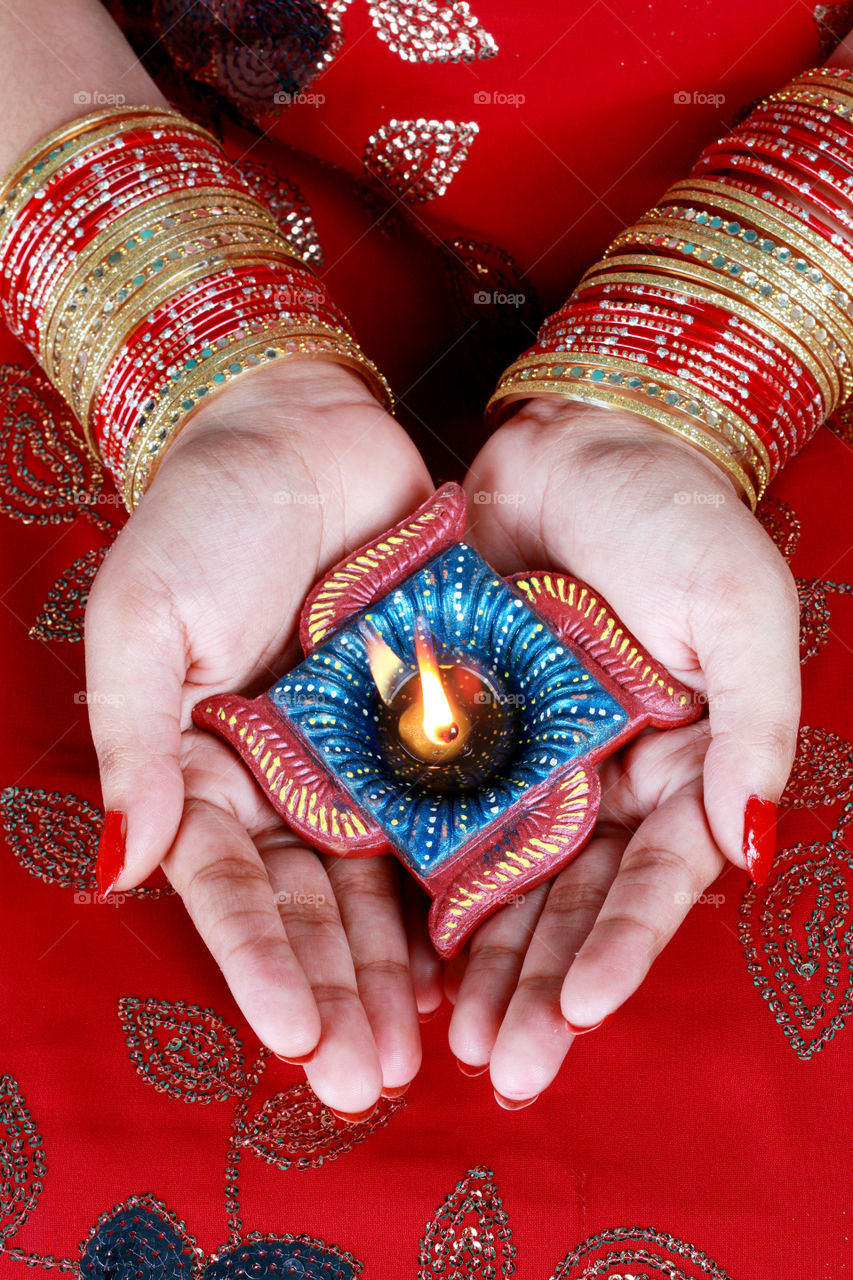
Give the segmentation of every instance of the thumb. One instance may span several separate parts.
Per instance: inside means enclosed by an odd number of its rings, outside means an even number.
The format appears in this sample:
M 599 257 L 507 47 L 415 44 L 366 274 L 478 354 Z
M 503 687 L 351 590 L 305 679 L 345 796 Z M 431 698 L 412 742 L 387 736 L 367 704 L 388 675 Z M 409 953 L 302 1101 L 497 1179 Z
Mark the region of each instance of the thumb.
M 776 849 L 776 806 L 787 781 L 795 753 L 800 711 L 800 685 L 797 596 L 794 581 L 774 549 L 775 560 L 767 573 L 767 555 L 754 558 L 752 583 L 728 591 L 722 617 L 717 613 L 705 644 L 697 635 L 696 648 L 707 682 L 711 739 L 704 766 L 705 808 L 717 845 L 733 863 L 748 870 L 755 883 L 765 883 Z
M 184 632 L 163 592 L 121 570 L 129 567 L 121 545 L 116 543 L 97 576 L 87 605 L 85 628 L 87 695 L 91 730 L 98 759 L 106 819 L 98 850 L 97 885 L 102 896 L 116 888 L 127 889 L 142 883 L 158 865 L 173 842 L 183 813 L 184 787 L 180 763 L 182 689 L 186 672 Z

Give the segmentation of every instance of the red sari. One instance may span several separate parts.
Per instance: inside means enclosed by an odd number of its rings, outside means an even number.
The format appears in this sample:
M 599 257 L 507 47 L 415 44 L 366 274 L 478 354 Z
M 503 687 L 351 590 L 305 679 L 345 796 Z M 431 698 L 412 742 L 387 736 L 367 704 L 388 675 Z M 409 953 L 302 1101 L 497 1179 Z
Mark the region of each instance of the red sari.
M 398 1279 L 561 1277 L 765 1280 L 768 1276 L 839 1277 L 851 1273 L 849 1177 L 853 841 L 853 709 L 845 695 L 853 646 L 853 557 L 848 530 L 852 462 L 845 421 L 821 432 L 774 485 L 759 514 L 801 582 L 804 707 L 800 749 L 780 826 L 780 855 L 763 890 L 730 867 L 699 901 L 637 995 L 597 1033 L 576 1042 L 556 1083 L 532 1108 L 512 1113 L 497 1109 L 487 1077 L 463 1079 L 446 1048 L 447 1008 L 424 1029 L 425 1063 L 406 1100 L 384 1101 L 369 1122 L 340 1122 L 313 1096 L 300 1071 L 268 1057 L 244 1022 L 178 900 L 160 885 L 130 892 L 118 906 L 95 902 L 94 867 L 100 797 L 86 714 L 80 627 L 87 586 L 122 517 L 114 490 L 66 437 L 66 412 L 21 348 L 6 338 L 0 382 L 0 528 L 6 709 L 0 804 L 5 831 L 0 1149 L 0 1276 L 19 1277 L 25 1264 L 123 1280 L 232 1275 Z M 623 224 L 639 214 L 749 102 L 821 58 L 850 6 L 809 6 L 656 4 L 527 6 L 485 0 L 447 6 L 447 33 L 425 50 L 418 37 L 427 5 L 340 0 L 326 7 L 324 71 L 304 70 L 293 100 L 266 134 L 227 124 L 228 147 L 311 259 L 402 400 L 401 414 L 440 480 L 460 475 L 481 439 L 481 409 L 493 381 Z M 204 90 L 194 98 L 219 123 L 220 101 Z M 393 122 L 424 121 L 417 140 Z

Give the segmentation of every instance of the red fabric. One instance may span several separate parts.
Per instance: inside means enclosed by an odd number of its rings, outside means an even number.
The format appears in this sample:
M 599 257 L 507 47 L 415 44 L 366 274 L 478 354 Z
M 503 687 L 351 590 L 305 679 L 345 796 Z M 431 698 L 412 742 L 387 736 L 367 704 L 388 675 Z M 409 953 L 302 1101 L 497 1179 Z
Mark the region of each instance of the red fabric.
M 519 1280 L 545 1280 L 569 1254 L 562 1276 L 815 1277 L 850 1275 L 849 1213 L 851 944 L 851 845 L 830 839 L 853 792 L 853 710 L 846 695 L 853 638 L 853 559 L 848 528 L 851 448 L 823 430 L 773 487 L 762 514 L 804 581 L 804 739 L 779 836 L 783 851 L 764 890 L 731 869 L 706 893 L 635 998 L 602 1029 L 576 1042 L 556 1085 L 531 1108 L 511 1114 L 497 1110 L 487 1079 L 460 1076 L 446 1046 L 447 1009 L 424 1029 L 425 1065 L 404 1104 L 360 1144 L 315 1168 L 281 1170 L 245 1148 L 239 1165 L 245 1231 L 309 1233 L 354 1254 L 370 1279 L 409 1280 L 418 1274 L 418 1242 L 456 1182 L 477 1165 L 492 1169 L 513 1236 Z M 458 470 L 476 438 L 483 397 L 470 346 L 446 352 L 461 330 L 428 238 L 406 227 L 395 240 L 375 231 L 348 178 L 311 155 L 355 169 L 368 133 L 389 116 L 472 119 L 472 93 L 524 85 L 524 108 L 495 108 L 447 192 L 417 215 L 509 248 L 552 307 L 621 223 L 648 205 L 722 125 L 718 109 L 671 100 L 679 89 L 726 92 L 725 115 L 815 60 L 815 35 L 807 7 L 646 4 L 530 8 L 477 1 L 476 12 L 501 49 L 491 62 L 443 67 L 406 64 L 376 39 L 365 4 L 355 0 L 344 16 L 344 49 L 316 86 L 328 97 L 323 109 L 297 107 L 275 129 L 309 155 L 259 143 L 250 159 L 275 160 L 306 194 L 325 256 L 324 277 L 370 352 L 404 394 L 410 423 L 423 419 L 443 476 Z M 235 1075 L 223 1067 L 224 1101 L 179 1102 L 136 1070 L 119 1016 L 119 1002 L 155 1000 L 211 1009 L 238 1034 L 248 1068 L 259 1049 L 175 897 L 130 898 L 116 908 L 91 901 L 97 813 L 72 847 L 74 796 L 97 809 L 98 783 L 86 722 L 82 645 L 28 635 L 52 587 L 78 557 L 108 543 L 113 491 L 104 490 L 92 517 L 33 523 L 10 442 L 35 414 L 14 371 L 0 377 L 0 525 L 6 730 L 0 743 L 7 849 L 3 855 L 1 1070 L 14 1078 L 45 1145 L 42 1194 L 6 1249 L 72 1259 L 100 1215 L 134 1195 L 151 1194 L 181 1219 L 206 1254 L 226 1242 L 225 1174 Z M 248 1100 L 248 1118 L 303 1073 L 272 1060 Z M 54 821 L 26 838 L 22 821 L 42 804 L 38 792 L 58 793 Z M 72 605 L 40 624 L 44 636 L 76 625 Z M 0 1144 L 10 1139 L 9 1087 L 0 1094 Z M 0 1277 L 20 1276 L 24 1263 L 0 1255 Z M 487 1276 L 468 1264 L 422 1275 Z M 9 340 L 3 357 L 17 366 L 29 362 Z M 0 1158 L 0 1205 L 13 1185 Z M 294 1127 L 308 1141 L 304 1107 Z M 42 494 L 42 513 L 61 508 Z

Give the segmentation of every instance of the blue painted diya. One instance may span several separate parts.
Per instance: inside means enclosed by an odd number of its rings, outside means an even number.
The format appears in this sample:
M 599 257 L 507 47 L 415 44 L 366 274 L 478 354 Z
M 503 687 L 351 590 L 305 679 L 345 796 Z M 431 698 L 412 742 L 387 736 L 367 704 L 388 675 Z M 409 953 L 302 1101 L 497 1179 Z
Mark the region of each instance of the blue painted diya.
M 650 725 L 662 728 L 690 723 L 702 712 L 690 692 L 648 654 L 591 588 L 563 573 L 524 573 L 503 580 L 464 540 L 465 498 L 459 486 L 447 484 L 407 520 L 336 565 L 308 596 L 299 625 L 305 660 L 254 701 L 230 693 L 211 696 L 194 707 L 193 722 L 220 735 L 240 754 L 278 814 L 306 841 L 322 852 L 359 857 L 392 851 L 433 898 L 429 932 L 440 955 L 453 956 L 477 924 L 497 908 L 562 869 L 585 845 L 596 821 L 600 792 L 595 763 Z

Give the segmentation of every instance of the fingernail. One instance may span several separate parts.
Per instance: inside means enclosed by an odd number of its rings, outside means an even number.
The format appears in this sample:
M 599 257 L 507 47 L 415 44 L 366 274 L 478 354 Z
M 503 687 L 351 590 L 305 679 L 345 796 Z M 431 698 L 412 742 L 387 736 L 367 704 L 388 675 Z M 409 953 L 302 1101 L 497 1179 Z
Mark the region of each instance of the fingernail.
M 431 1011 L 423 1012 L 418 1013 L 419 1022 L 422 1024 L 427 1023 L 434 1019 L 442 1006 L 438 1006 L 437 1008 Z
M 387 1099 L 391 1100 L 399 1098 L 405 1095 L 410 1087 L 411 1081 L 401 1086 L 392 1088 L 383 1088 L 381 1091 L 381 1096 Z
M 373 1115 L 376 1109 L 375 1105 L 359 1113 L 343 1113 L 331 1108 L 328 1109 L 339 1119 L 344 1122 L 351 1123 L 356 1123 L 364 1121 Z
M 290 1065 L 304 1065 L 312 1061 L 319 1050 L 315 1047 L 315 1049 L 304 1055 L 296 1057 L 285 1057 L 284 1055 L 274 1054 L 277 1059 Z
M 574 1025 L 566 1019 L 564 1019 L 567 1027 L 571 1034 L 576 1036 L 586 1034 L 594 1031 L 600 1028 L 608 1019 L 609 1014 L 598 1023 L 591 1026 L 583 1027 Z
M 468 1077 L 476 1077 L 481 1075 L 487 1071 L 489 1067 L 489 1063 L 479 1066 L 466 1063 L 457 1058 L 455 1060 L 458 1068 L 462 1074 Z
M 512 1111 L 526 1108 L 535 1102 L 539 1096 L 538 1093 L 530 1097 L 522 1099 L 510 1099 L 503 1096 L 496 1090 L 494 1090 L 494 1095 L 497 1102 L 503 1109 Z
M 776 804 L 757 795 L 750 795 L 745 806 L 743 848 L 749 874 L 756 885 L 761 886 L 766 883 L 776 851 L 776 834 L 777 808 Z
M 124 867 L 125 856 L 126 816 L 123 811 L 115 810 L 106 812 L 98 847 L 96 867 L 96 882 L 99 896 L 104 898 L 112 891 Z

